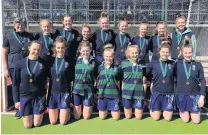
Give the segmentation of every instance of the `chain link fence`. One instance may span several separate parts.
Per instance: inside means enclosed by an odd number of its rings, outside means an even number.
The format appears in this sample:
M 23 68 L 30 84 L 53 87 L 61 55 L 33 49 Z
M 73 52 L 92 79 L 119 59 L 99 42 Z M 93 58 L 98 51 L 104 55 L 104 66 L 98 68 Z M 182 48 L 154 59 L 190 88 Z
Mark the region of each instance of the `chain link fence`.
M 181 13 L 187 15 L 189 7 L 190 0 L 95 0 L 35 0 L 5 0 L 4 9 L 5 7 L 5 15 L 6 23 L 8 24 L 12 23 L 13 19 L 18 16 L 27 17 L 29 24 L 39 23 L 40 20 L 46 18 L 50 19 L 55 23 L 61 23 L 63 15 L 72 15 L 75 24 L 80 24 L 84 23 L 91 24 L 96 24 L 101 12 L 106 11 L 109 15 L 109 19 L 111 24 L 116 24 L 120 17 L 126 17 L 130 24 L 137 24 L 143 19 L 147 19 L 150 24 L 155 24 L 159 20 L 166 20 L 170 24 L 174 24 L 176 14 Z M 192 4 L 191 14 L 190 19 L 190 24 L 208 24 L 208 0 L 194 0 Z

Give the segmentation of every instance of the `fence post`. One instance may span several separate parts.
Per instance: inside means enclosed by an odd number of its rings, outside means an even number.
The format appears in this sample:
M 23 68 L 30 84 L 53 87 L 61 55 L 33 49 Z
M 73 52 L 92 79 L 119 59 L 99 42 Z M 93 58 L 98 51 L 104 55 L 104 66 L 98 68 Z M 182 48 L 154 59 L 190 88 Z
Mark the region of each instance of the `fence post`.
M 68 13 L 68 0 L 65 0 L 65 11 L 66 9 L 65 13 L 66 11 L 66 17 L 68 15 L 67 11 Z
M 197 26 L 199 24 L 200 20 L 200 0 L 198 0 L 198 4 L 197 13 Z
M 116 18 L 116 0 L 114 0 L 114 27 L 116 28 L 117 27 Z
M 20 5 L 19 7 L 20 3 L 20 0 L 17 0 L 17 16 L 20 17 L 21 17 L 20 14 Z
M 164 20 L 164 0 L 162 0 L 162 11 L 161 16 L 161 20 Z
M 50 0 L 50 19 L 52 26 L 51 26 L 53 30 L 53 0 Z
M 165 20 L 167 23 L 168 19 L 168 0 L 166 0 L 165 3 Z

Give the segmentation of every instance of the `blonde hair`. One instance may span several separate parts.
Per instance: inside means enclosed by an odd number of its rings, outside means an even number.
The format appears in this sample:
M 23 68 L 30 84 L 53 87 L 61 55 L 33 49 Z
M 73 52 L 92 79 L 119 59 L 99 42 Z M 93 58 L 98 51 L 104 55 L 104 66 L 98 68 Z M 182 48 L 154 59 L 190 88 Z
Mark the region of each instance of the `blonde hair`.
M 92 44 L 88 41 L 84 41 L 80 42 L 80 43 L 78 47 L 77 54 L 78 57 L 80 55 L 80 51 L 82 47 L 87 47 L 91 50 L 89 51 L 92 51 Z
M 154 32 L 154 36 L 157 36 L 158 34 L 158 25 L 164 25 L 165 27 L 165 31 L 166 29 L 165 34 L 164 36 L 166 37 L 168 32 L 167 29 L 167 23 L 164 21 L 158 21 L 155 28 Z
M 104 52 L 109 51 L 111 51 L 114 55 L 114 48 L 112 44 L 107 44 L 102 48 L 104 48 Z
M 55 42 L 53 44 L 53 55 L 56 56 L 57 55 L 56 48 L 56 44 L 59 43 L 63 43 L 65 48 L 66 48 L 66 46 L 67 42 L 66 42 L 65 38 L 61 37 L 63 36 L 58 36 L 55 40 Z
M 128 21 L 123 17 L 120 17 L 118 27 L 119 27 L 121 22 L 126 22 L 127 26 L 128 25 Z
M 86 24 L 82 24 L 82 30 L 84 28 L 88 28 L 91 33 L 91 29 L 90 26 Z
M 185 38 L 181 47 L 181 51 L 180 49 L 182 55 L 182 53 L 184 48 L 192 48 L 192 52 L 193 50 L 192 42 L 190 38 Z
M 100 17 L 99 20 L 99 24 L 101 20 L 101 19 L 106 18 L 109 23 L 108 16 L 109 15 L 105 12 L 102 12 Z
M 40 25 L 41 27 L 44 22 L 45 22 L 49 24 L 51 27 L 52 24 L 50 20 L 48 19 L 43 19 L 40 21 Z
M 126 58 L 130 59 L 128 58 L 130 58 L 129 53 L 129 49 L 131 48 L 135 48 L 139 53 L 139 46 L 134 44 L 135 45 L 128 45 L 127 50 L 126 48 L 125 54 Z

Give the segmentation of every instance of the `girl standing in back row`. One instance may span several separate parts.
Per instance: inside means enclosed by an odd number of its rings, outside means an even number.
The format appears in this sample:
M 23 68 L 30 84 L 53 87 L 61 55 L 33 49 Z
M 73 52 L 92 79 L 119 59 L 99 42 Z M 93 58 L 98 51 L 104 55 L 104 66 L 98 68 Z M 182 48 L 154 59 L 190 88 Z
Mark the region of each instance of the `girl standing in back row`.
M 93 38 L 92 39 L 94 43 L 93 42 L 94 46 L 93 44 L 93 49 L 95 52 L 95 59 L 98 65 L 99 65 L 105 60 L 103 59 L 104 45 L 105 45 L 109 43 L 113 45 L 114 48 L 115 42 L 115 34 L 113 30 L 109 29 L 109 24 L 110 26 L 108 18 L 107 13 L 103 12 L 102 11 L 100 19 L 99 20 L 100 29 L 96 31 L 93 35 Z

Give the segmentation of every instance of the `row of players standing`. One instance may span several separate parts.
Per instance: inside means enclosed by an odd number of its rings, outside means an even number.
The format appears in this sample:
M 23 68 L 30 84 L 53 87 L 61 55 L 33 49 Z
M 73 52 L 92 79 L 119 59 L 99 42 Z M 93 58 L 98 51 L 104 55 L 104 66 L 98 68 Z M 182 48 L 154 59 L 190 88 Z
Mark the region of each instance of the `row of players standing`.
M 138 36 L 134 37 L 133 39 L 126 33 L 126 29 L 128 24 L 126 20 L 121 20 L 119 23 L 119 33 L 116 35 L 113 31 L 109 29 L 109 21 L 105 13 L 103 13 L 100 18 L 99 21 L 101 29 L 95 32 L 90 39 L 90 28 L 86 25 L 83 26 L 81 39 L 77 40 L 80 37 L 78 31 L 72 28 L 72 18 L 69 16 L 64 17 L 63 23 L 65 28 L 58 30 L 56 30 L 55 34 L 51 34 L 51 23 L 47 20 L 42 20 L 40 24 L 42 32 L 36 35 L 34 39 L 41 41 L 43 46 L 41 51 L 40 56 L 46 60 L 53 54 L 53 43 L 56 37 L 60 35 L 64 37 L 67 41 L 67 47 L 65 51 L 65 63 L 67 63 L 71 63 L 76 56 L 79 43 L 83 41 L 88 41 L 92 43 L 92 50 L 95 57 L 95 62 L 99 65 L 103 63 L 103 59 L 104 45 L 110 43 L 114 46 L 115 53 L 115 57 L 114 64 L 119 65 L 122 60 L 126 59 L 125 54 L 127 46 L 131 43 L 139 46 L 139 58 L 143 65 L 149 64 L 149 49 L 153 52 L 152 60 L 159 60 L 158 49 L 161 43 L 161 39 L 165 39 L 167 42 L 167 25 L 163 22 L 159 22 L 156 26 L 156 31 L 155 35 L 151 38 L 146 35 L 147 31 L 148 25 L 147 23 L 141 23 L 139 28 L 139 32 Z M 25 64 L 24 62 L 16 67 L 26 66 L 27 72 L 25 72 L 29 75 L 29 79 L 27 78 L 30 82 L 36 81 L 32 79 L 33 72 L 37 67 L 37 62 L 30 61 L 29 57 L 26 57 L 27 56 L 27 50 L 30 42 L 34 40 L 32 35 L 24 31 L 25 24 L 24 20 L 19 18 L 14 21 L 14 26 L 15 30 L 7 34 L 3 46 L 3 58 L 5 73 L 5 77 L 11 76 L 14 82 L 13 86 L 15 90 L 15 86 L 16 78 L 12 76 L 16 74 L 13 73 L 17 61 L 25 57 L 24 61 L 32 64 Z M 182 45 L 184 38 L 188 38 L 192 39 L 193 55 L 193 60 L 195 59 L 196 53 L 196 45 L 195 36 L 190 29 L 185 27 L 186 19 L 183 15 L 176 18 L 176 29 L 171 35 L 171 59 L 177 60 L 181 54 L 180 54 L 179 50 Z M 73 99 L 80 103 L 75 104 L 75 117 L 79 118 L 81 115 L 81 101 L 85 101 L 85 97 L 79 94 Z M 28 95 L 27 90 L 23 90 L 23 93 L 17 93 L 13 90 L 15 104 L 16 108 L 21 108 L 19 104 L 16 104 L 19 102 L 21 94 L 23 97 Z M 22 113 L 24 117 L 33 114 L 42 114 L 37 117 L 37 121 L 33 123 L 36 126 L 40 125 L 43 116 L 41 111 L 36 113 L 37 109 L 32 112 L 28 111 L 26 115 Z M 52 123 L 56 122 L 58 117 L 57 114 L 57 109 L 51 113 L 53 114 L 51 122 Z M 89 109 L 84 109 L 83 115 L 87 113 L 86 118 L 90 117 L 92 110 L 87 106 L 85 107 Z M 54 58 L 54 65 L 63 65 L 63 61 Z M 41 81 L 36 78 L 37 82 L 36 83 L 40 88 L 46 85 L 41 83 L 44 79 Z M 42 91 L 38 90 L 38 95 L 42 97 L 45 95 L 44 89 L 40 90 Z M 144 76 L 142 81 L 144 85 L 144 91 L 146 91 L 146 77 Z M 131 110 L 126 110 L 126 117 L 131 117 Z M 104 118 L 106 117 L 106 111 L 101 111 L 101 117 Z M 63 117 L 65 118 L 61 123 L 65 124 L 69 117 Z M 25 84 L 26 88 L 34 90 L 30 85 Z M 37 102 L 44 102 L 44 98 L 40 98 Z M 29 124 L 24 124 L 28 127 L 32 126 L 31 125 L 31 119 Z M 56 74 L 60 72 L 59 69 L 55 68 Z M 107 100 L 102 102 L 104 104 L 110 102 Z M 40 69 L 42 69 L 44 65 L 40 64 Z M 68 100 L 67 96 L 64 96 L 66 101 Z M 27 103 L 29 101 L 23 101 L 23 104 Z M 157 118 L 159 114 L 155 114 Z M 64 68 L 68 66 L 65 64 Z M 186 119 L 187 119 L 187 114 L 185 115 Z M 66 114 L 69 112 L 63 112 Z M 54 80 L 57 82 L 59 80 Z M 31 73 L 31 69 L 33 69 Z

